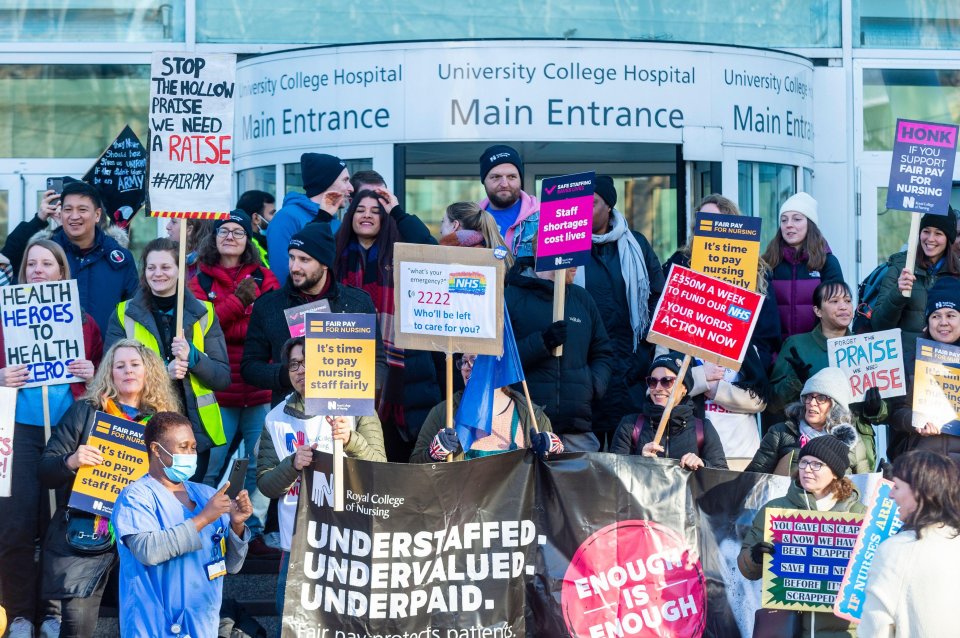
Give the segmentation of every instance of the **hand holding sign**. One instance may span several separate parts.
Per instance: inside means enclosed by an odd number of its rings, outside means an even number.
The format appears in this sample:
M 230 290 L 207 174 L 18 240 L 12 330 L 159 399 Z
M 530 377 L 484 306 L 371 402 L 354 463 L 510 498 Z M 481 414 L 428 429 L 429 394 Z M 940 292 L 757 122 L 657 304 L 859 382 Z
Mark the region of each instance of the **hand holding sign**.
M 97 466 L 103 463 L 103 458 L 101 452 L 97 447 L 85 444 L 81 444 L 74 453 L 67 457 L 66 464 L 69 469 L 76 472 L 80 467 L 88 467 Z
M 89 382 L 93 377 L 95 373 L 95 367 L 93 363 L 86 359 L 77 359 L 67 365 L 67 371 L 74 376 L 85 382 Z
M 27 364 L 17 364 L 0 369 L 0 386 L 15 388 L 22 387 L 27 381 L 29 377 L 29 370 Z
M 352 431 L 348 419 L 341 416 L 339 416 L 329 420 L 330 422 L 332 432 L 332 436 L 335 441 L 339 441 L 346 445 L 349 443 Z

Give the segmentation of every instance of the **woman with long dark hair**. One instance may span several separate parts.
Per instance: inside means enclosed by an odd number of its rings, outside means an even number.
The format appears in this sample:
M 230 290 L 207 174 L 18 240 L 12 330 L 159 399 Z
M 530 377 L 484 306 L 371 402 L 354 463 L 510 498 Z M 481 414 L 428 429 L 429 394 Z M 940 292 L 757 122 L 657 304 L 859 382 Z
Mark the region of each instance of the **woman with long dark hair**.
M 880 544 L 869 573 L 859 635 L 872 638 L 949 638 L 957 635 L 956 602 L 957 576 L 960 566 L 960 466 L 943 455 L 927 451 L 913 451 L 897 458 L 891 467 L 894 484 L 891 493 L 905 526 L 894 536 Z

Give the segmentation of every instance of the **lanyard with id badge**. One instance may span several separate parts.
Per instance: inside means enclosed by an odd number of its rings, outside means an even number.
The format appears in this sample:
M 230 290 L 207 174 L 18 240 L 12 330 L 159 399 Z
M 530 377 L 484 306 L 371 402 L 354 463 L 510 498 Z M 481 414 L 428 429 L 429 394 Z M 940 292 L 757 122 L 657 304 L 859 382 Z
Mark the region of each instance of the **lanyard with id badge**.
M 212 581 L 226 575 L 225 557 L 226 547 L 226 538 L 224 529 L 221 525 L 211 537 L 212 543 L 212 560 L 205 565 L 208 577 L 208 580 Z

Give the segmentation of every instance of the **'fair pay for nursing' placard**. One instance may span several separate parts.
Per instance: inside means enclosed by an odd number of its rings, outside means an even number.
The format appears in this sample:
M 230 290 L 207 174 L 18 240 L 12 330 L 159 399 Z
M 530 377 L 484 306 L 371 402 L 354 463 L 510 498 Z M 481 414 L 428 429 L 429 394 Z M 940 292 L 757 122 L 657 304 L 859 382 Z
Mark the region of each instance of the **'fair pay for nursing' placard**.
M 110 518 L 117 497 L 125 486 L 145 475 L 148 470 L 148 459 L 144 441 L 144 425 L 97 411 L 94 418 L 94 425 L 85 444 L 99 448 L 104 462 L 96 466 L 82 466 L 77 471 L 68 507 Z
M 933 424 L 944 434 L 960 435 L 960 348 L 951 345 L 918 338 L 916 345 L 916 354 L 912 426 L 920 430 L 927 422 Z
M 305 399 L 308 413 L 336 416 L 366 416 L 375 415 L 376 314 L 321 313 L 308 312 L 305 316 Z
M 25 387 L 71 383 L 78 380 L 66 369 L 72 361 L 84 357 L 82 326 L 82 314 L 76 280 L 61 281 L 0 287 L 0 317 L 2 324 L 6 365 L 28 364 L 29 376 Z
M 896 130 L 886 206 L 890 209 L 922 213 L 947 214 L 951 194 L 953 170 L 956 157 L 958 126 L 899 119 L 896 124 Z
M 756 290 L 760 246 L 761 218 L 698 212 L 694 229 L 691 259 L 691 269 L 750 290 Z
M 849 378 L 854 403 L 862 400 L 866 390 L 872 387 L 878 387 L 882 398 L 901 396 L 906 393 L 900 329 L 887 330 L 836 338 L 827 340 L 829 365 L 845 371 Z

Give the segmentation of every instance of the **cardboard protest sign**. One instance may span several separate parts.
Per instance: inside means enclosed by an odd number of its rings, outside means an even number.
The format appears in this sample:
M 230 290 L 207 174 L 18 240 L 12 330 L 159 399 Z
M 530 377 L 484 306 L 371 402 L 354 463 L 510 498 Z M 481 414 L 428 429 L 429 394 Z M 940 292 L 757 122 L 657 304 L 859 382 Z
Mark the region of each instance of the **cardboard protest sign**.
M 878 387 L 882 398 L 906 395 L 905 377 L 900 329 L 888 330 L 836 338 L 827 340 L 829 365 L 845 371 L 849 377 L 853 401 L 862 401 L 865 391 L 872 387 Z
M 503 318 L 503 261 L 494 257 L 493 251 L 484 249 L 397 243 L 394 248 L 394 277 L 396 320 L 396 343 L 399 347 L 444 352 L 465 352 L 500 356 L 502 352 Z
M 913 428 L 921 429 L 928 422 L 939 428 L 942 434 L 960 435 L 960 347 L 922 339 L 916 341 L 916 356 L 913 401 Z
M 226 217 L 232 209 L 232 181 L 233 124 L 236 56 L 232 54 L 190 54 L 157 52 L 152 56 L 149 126 L 149 192 L 148 209 L 152 216 L 200 219 L 212 219 Z
M 110 517 L 117 497 L 125 486 L 148 473 L 148 457 L 144 442 L 144 425 L 97 411 L 95 415 L 95 423 L 85 444 L 99 448 L 104 462 L 98 466 L 85 466 L 78 469 L 68 506 L 105 517 Z
M 83 177 L 84 181 L 97 187 L 101 195 L 105 212 L 110 218 L 113 224 L 123 229 L 127 228 L 133 217 L 143 205 L 145 198 L 146 150 L 129 126 L 125 126 L 123 130 Z
M 82 314 L 76 280 L 61 281 L 0 287 L 0 317 L 4 338 L 4 346 L 7 365 L 28 364 L 29 376 L 25 387 L 71 383 L 77 380 L 66 368 L 71 362 L 84 357 L 84 347 L 82 329 Z
M 284 312 L 291 338 L 292 337 L 301 337 L 305 335 L 305 315 L 310 312 L 323 313 L 328 313 L 332 311 L 329 302 L 326 298 L 317 301 L 308 303 L 303 305 L 287 309 Z
M 767 508 L 764 527 L 764 540 L 775 544 L 774 556 L 765 556 L 762 583 L 761 604 L 763 608 L 802 611 L 823 611 L 832 609 L 864 516 L 847 512 L 830 512 L 808 511 L 778 508 Z
M 764 296 L 674 264 L 671 269 L 662 295 L 657 306 L 648 336 L 648 341 L 739 371 L 755 326 Z
M 922 213 L 947 214 L 952 187 L 953 170 L 956 157 L 958 126 L 901 119 L 897 119 L 896 130 L 886 206 L 891 209 Z
M 366 416 L 375 414 L 376 314 L 320 313 L 310 312 L 306 315 L 305 350 L 305 399 L 308 413 L 336 416 Z
M 15 425 L 15 409 L 17 389 L 4 386 L 0 386 L 0 405 L 5 409 L 0 409 L 0 497 L 9 497 L 11 493 L 13 453 L 13 441 Z
M 761 218 L 743 216 L 698 212 L 694 228 L 690 269 L 750 290 L 756 290 L 760 246 Z
M 880 543 L 898 532 L 903 524 L 898 515 L 898 506 L 891 496 L 892 481 L 881 479 L 869 502 L 862 526 L 857 538 L 834 605 L 834 614 L 853 622 L 859 622 L 862 615 L 866 586 L 873 560 Z
M 592 245 L 592 218 L 595 173 L 587 172 L 543 179 L 542 183 L 536 253 L 536 271 L 543 272 L 582 265 L 587 262 Z

